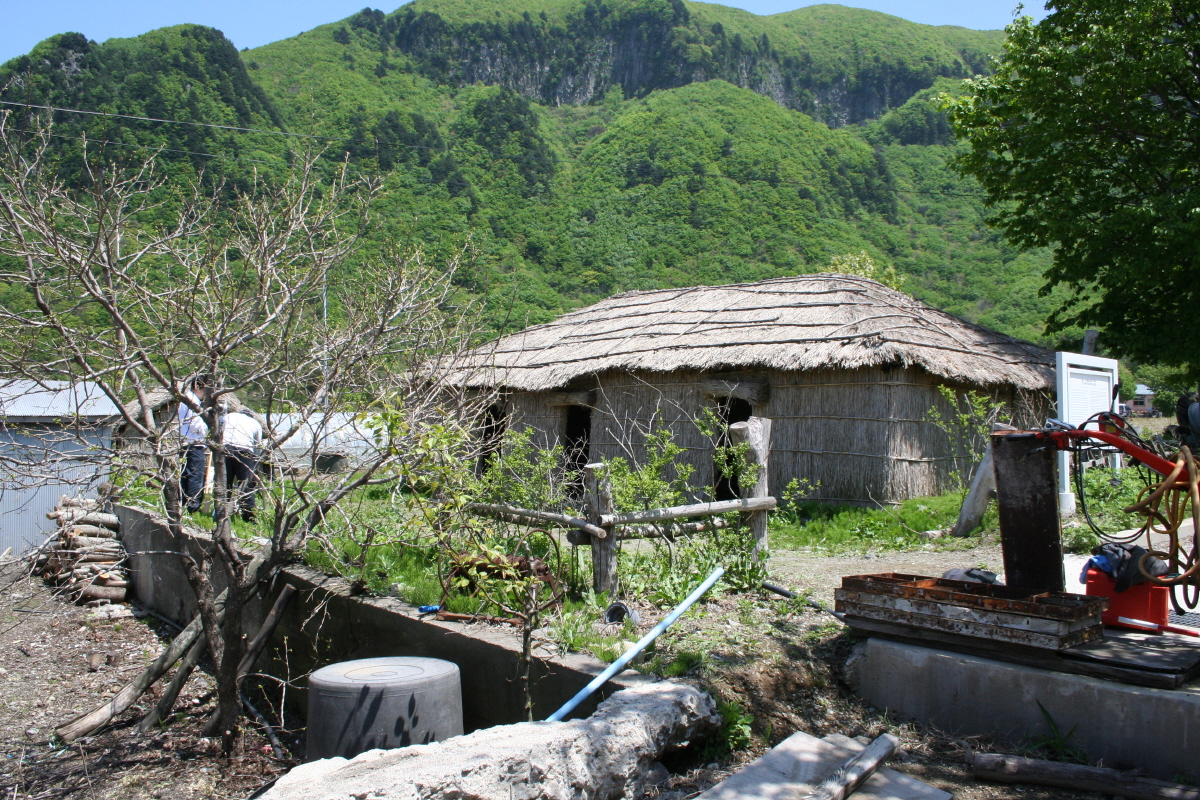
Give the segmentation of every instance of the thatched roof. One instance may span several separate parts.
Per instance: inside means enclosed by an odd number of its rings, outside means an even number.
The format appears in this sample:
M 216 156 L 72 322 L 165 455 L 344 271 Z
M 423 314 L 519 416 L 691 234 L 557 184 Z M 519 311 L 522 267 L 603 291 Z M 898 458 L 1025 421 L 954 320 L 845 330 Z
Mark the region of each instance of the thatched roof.
M 612 369 L 666 372 L 683 369 L 716 370 L 751 368 L 806 370 L 913 364 L 947 380 L 983 386 L 1010 385 L 1033 390 L 1053 386 L 1054 355 L 1048 350 L 967 322 L 869 279 L 837 274 L 815 274 L 753 283 L 625 293 L 508 336 L 473 352 L 473 368 L 463 375 L 464 383 L 477 386 L 496 385 L 527 392 L 562 388 L 575 378 Z

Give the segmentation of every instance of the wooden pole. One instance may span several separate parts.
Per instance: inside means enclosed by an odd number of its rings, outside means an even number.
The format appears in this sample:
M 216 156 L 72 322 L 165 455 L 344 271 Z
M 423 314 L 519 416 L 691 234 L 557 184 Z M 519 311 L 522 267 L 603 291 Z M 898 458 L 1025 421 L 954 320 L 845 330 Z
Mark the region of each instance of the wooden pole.
M 740 499 L 656 509 L 618 514 L 601 515 L 600 524 L 606 527 L 658 522 L 661 521 L 736 512 L 767 511 L 777 508 L 777 499 L 772 497 Z
M 605 538 L 592 537 L 593 590 L 597 593 L 607 593 L 609 598 L 614 598 L 618 587 L 616 538 L 613 534 L 611 525 L 601 525 L 601 517 L 614 515 L 614 507 L 611 486 L 604 463 L 593 463 L 584 466 L 583 470 L 588 501 L 589 523 L 606 529 Z
M 190 677 L 207 647 L 207 639 L 202 636 L 194 642 L 178 665 L 175 675 L 154 708 L 143 717 L 137 728 L 139 734 L 145 734 L 151 731 L 163 720 L 169 716 L 182 689 Z
M 1134 777 L 1111 768 L 1092 767 L 996 754 L 975 754 L 973 761 L 973 776 L 980 779 L 1010 783 L 1045 785 L 1081 791 L 1092 791 L 1141 800 L 1200 800 L 1200 788 L 1147 778 Z
M 753 486 L 741 486 L 741 495 L 743 499 L 761 499 L 769 497 L 769 467 L 770 437 L 772 424 L 771 419 L 751 416 L 747 421 L 735 423 L 730 426 L 730 437 L 735 445 L 745 442 L 749 444 L 747 461 L 756 467 L 756 480 Z M 764 561 L 769 548 L 768 535 L 768 516 L 766 511 L 755 511 L 748 514 L 748 523 L 755 541 L 754 552 L 759 561 Z
M 1057 472 L 1057 450 L 1050 441 L 1019 433 L 994 433 L 990 439 L 996 483 L 998 511 L 1007 586 L 1028 589 L 1038 593 L 1065 590 L 1065 578 L 1062 560 L 1061 529 L 1058 505 Z
M 870 743 L 865 749 L 850 759 L 811 792 L 801 796 L 802 800 L 843 800 L 853 794 L 899 747 L 899 739 L 891 734 L 883 734 Z

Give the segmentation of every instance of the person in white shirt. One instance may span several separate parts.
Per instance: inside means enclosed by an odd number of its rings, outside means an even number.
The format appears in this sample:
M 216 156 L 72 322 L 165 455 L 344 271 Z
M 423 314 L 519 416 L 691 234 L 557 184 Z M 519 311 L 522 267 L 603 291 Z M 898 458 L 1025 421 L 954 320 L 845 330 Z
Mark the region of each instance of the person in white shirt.
M 257 473 L 259 464 L 258 451 L 262 443 L 263 429 L 259 422 L 247 411 L 233 411 L 222 417 L 222 441 L 225 452 L 226 481 L 231 494 L 236 492 L 238 510 L 245 521 L 252 522 L 255 516 L 255 497 L 257 489 Z
M 183 450 L 182 461 L 181 488 L 185 510 L 190 513 L 199 512 L 204 499 L 208 455 L 206 441 L 208 426 L 202 417 L 184 402 L 180 402 L 177 414 Z M 208 394 L 208 381 L 206 376 L 200 375 L 192 379 L 190 387 L 184 392 L 185 397 L 199 406 L 202 397 Z

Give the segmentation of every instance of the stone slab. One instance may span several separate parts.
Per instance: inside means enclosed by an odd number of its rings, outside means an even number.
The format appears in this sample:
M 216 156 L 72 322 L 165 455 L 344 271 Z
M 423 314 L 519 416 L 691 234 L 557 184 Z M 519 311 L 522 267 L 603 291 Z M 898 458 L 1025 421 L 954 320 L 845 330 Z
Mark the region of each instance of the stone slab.
M 698 800 L 796 800 L 812 790 L 865 746 L 847 737 L 827 737 L 823 740 L 799 731 L 786 739 L 767 753 L 721 783 L 698 796 Z M 951 795 L 919 780 L 886 767 L 882 767 L 853 794 L 854 800 L 951 800 Z

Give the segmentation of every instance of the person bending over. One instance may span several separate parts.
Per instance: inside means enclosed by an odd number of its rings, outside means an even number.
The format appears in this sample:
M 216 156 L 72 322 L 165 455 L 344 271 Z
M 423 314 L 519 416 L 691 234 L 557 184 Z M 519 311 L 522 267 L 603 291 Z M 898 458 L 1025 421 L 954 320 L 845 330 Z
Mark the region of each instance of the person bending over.
M 257 487 L 257 474 L 259 463 L 258 453 L 263 437 L 263 429 L 257 420 L 250 414 L 244 411 L 235 411 L 224 415 L 222 423 L 222 441 L 225 451 L 226 482 L 232 496 L 236 497 L 238 511 L 245 522 L 253 522 L 255 517 L 255 498 Z

